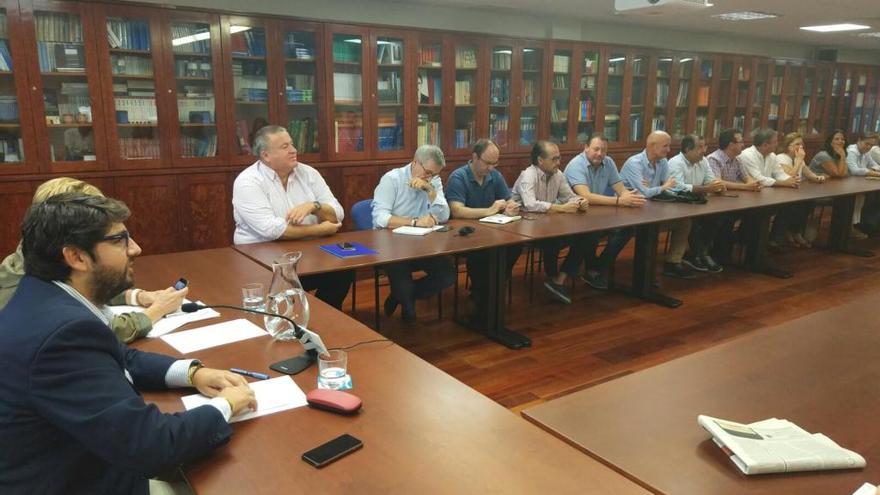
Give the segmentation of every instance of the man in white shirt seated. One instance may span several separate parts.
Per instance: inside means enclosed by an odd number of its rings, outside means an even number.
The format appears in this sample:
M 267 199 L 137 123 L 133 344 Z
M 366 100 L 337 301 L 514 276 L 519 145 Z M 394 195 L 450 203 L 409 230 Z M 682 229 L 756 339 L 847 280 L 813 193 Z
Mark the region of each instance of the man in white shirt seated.
M 329 236 L 335 234 L 341 226 L 344 213 L 342 207 L 316 169 L 297 161 L 297 152 L 287 131 L 283 127 L 271 125 L 262 128 L 255 134 L 253 149 L 259 159 L 252 165 L 240 173 L 234 182 L 232 203 L 235 223 L 234 244 L 242 244 Z M 337 308 L 341 307 L 354 277 L 354 272 L 350 270 L 300 277 L 305 290 L 317 289 L 317 297 Z
M 744 175 L 760 183 L 765 187 L 788 187 L 795 188 L 799 187 L 800 178 L 788 176 L 780 165 L 774 152 L 778 145 L 778 138 L 777 131 L 769 128 L 760 128 L 753 135 L 753 146 L 743 150 L 737 158 Z

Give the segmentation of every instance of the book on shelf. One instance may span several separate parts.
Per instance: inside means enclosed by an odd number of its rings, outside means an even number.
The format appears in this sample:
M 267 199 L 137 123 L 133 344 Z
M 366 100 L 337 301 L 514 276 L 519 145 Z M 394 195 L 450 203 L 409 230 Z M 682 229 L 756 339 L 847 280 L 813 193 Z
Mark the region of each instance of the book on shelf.
M 679 81 L 678 85 L 678 89 L 676 97 L 676 106 L 678 107 L 687 106 L 689 99 L 689 81 Z
M 284 52 L 286 58 L 297 59 L 312 59 L 315 57 L 314 44 L 314 35 L 310 33 L 286 32 L 284 40 Z
M 490 81 L 490 104 L 506 105 L 509 104 L 510 92 L 510 82 L 509 78 L 502 76 L 493 76 Z
M 301 119 L 293 119 L 288 122 L 287 129 L 293 143 L 297 150 L 304 153 L 311 152 L 319 152 L 317 126 L 317 121 L 309 116 Z
M 464 80 L 456 80 L 455 87 L 455 104 L 460 105 L 468 105 L 473 103 L 471 90 L 472 88 L 473 80 L 469 78 Z
M 217 139 L 216 135 L 211 135 L 202 137 L 198 137 L 186 135 L 181 135 L 181 155 L 184 157 L 211 157 L 216 156 L 217 146 Z
M 160 146 L 158 138 L 146 138 L 126 137 L 122 136 L 118 138 L 118 144 L 120 156 L 125 159 L 154 159 L 160 157 Z
M 19 121 L 19 111 L 16 95 L 0 95 L 0 122 L 6 123 Z
M 712 440 L 741 472 L 747 475 L 777 473 L 847 469 L 862 469 L 866 464 L 865 458 L 857 453 L 842 447 L 821 433 L 810 433 L 788 420 L 773 418 L 747 424 L 743 424 L 699 414 L 697 423 L 710 434 Z
M 334 121 L 334 148 L 337 153 L 363 151 L 363 131 L 362 122 L 358 119 L 353 117 L 337 115 Z
M 695 122 L 695 132 L 697 135 L 704 136 L 706 135 L 707 125 L 707 116 L 697 116 Z
M 474 131 L 474 123 L 472 120 L 466 128 L 456 128 L 454 132 L 455 144 L 455 148 L 460 149 L 468 148 L 474 141 L 475 132 Z
M 85 70 L 85 62 L 84 45 L 71 43 L 61 43 L 59 44 L 53 44 L 52 48 L 54 67 L 50 67 L 49 70 L 54 70 L 60 72 L 81 72 Z
M 440 104 L 442 100 L 442 80 L 440 74 L 431 73 L 427 70 L 423 69 L 418 73 L 419 97 L 419 104 Z
M 266 57 L 265 34 L 263 28 L 255 28 L 251 27 L 244 31 L 237 32 L 230 35 L 231 54 L 234 56 Z
M 699 85 L 697 92 L 697 106 L 704 107 L 709 107 L 709 101 L 710 85 Z
M 554 54 L 553 59 L 553 69 L 554 73 L 561 74 L 566 74 L 569 72 L 570 64 L 570 56 L 564 55 Z
M 403 145 L 403 126 L 402 121 L 395 118 L 381 117 L 377 120 L 378 148 L 379 151 L 388 151 L 402 149 Z
M 431 120 L 430 119 L 428 114 L 418 114 L 417 119 L 417 145 L 420 146 L 426 144 L 440 145 L 440 122 Z
M 11 72 L 13 69 L 13 63 L 10 51 L 6 39 L 0 39 L 0 71 Z
M 472 47 L 456 47 L 455 58 L 455 67 L 461 69 L 473 69 L 477 68 L 477 63 L 476 48 Z
M 238 119 L 235 123 L 236 134 L 239 148 L 242 153 L 250 153 L 251 149 L 250 134 L 248 122 L 246 119 Z
M 587 96 L 579 101 L 579 122 L 592 122 L 595 117 L 595 105 L 593 100 L 591 96 Z
M 79 16 L 77 15 L 60 12 L 56 12 L 36 11 L 34 21 L 38 42 L 61 43 L 83 43 L 83 31 Z
M 652 118 L 651 128 L 652 132 L 655 131 L 666 131 L 666 121 L 665 117 L 661 116 L 657 116 Z
M 359 63 L 361 59 L 361 45 L 359 37 L 357 43 L 350 42 L 344 39 L 345 36 L 340 37 L 334 36 L 332 47 L 334 62 L 355 63 Z
M 491 68 L 494 70 L 511 70 L 512 52 L 509 50 L 495 50 L 492 55 L 492 59 Z
M 640 112 L 636 114 L 630 114 L 630 140 L 634 142 L 640 140 L 642 135 L 643 116 Z
M 333 76 L 334 92 L 334 100 L 338 102 L 360 102 L 362 99 L 362 83 L 361 74 L 357 73 L 334 72 Z
M 107 37 L 110 48 L 146 51 L 151 50 L 151 44 L 149 26 L 148 22 L 136 20 L 125 20 L 117 18 L 108 18 L 106 22 L 107 33 Z
M 118 123 L 122 124 L 126 123 L 135 124 L 158 124 L 158 117 L 156 103 L 155 99 L 116 97 L 115 101 L 116 119 Z
M 377 64 L 385 64 L 398 65 L 402 64 L 403 50 L 403 43 L 400 41 L 379 40 L 377 48 Z
M 440 45 L 429 44 L 431 45 L 421 45 L 419 49 L 419 65 L 424 66 L 441 67 L 441 49 Z
M 568 74 L 555 74 L 554 76 L 553 89 L 557 89 L 562 90 L 568 89 Z
M 563 123 L 567 122 L 568 116 L 568 99 L 564 98 L 560 99 L 554 98 L 551 105 L 551 122 L 558 123 Z
M 522 82 L 522 94 L 521 103 L 524 105 L 534 105 L 538 103 L 540 99 L 539 90 L 540 86 L 538 81 L 531 79 L 524 79 Z
M 172 49 L 175 54 L 211 54 L 211 37 L 210 28 L 207 24 L 189 23 L 173 23 L 171 28 L 172 36 Z
M 147 57 L 130 55 L 111 54 L 111 73 L 115 76 L 153 76 L 153 68 L 152 59 Z
M 509 116 L 501 114 L 490 114 L 489 119 L 490 123 L 489 134 L 492 140 L 500 145 L 507 144 L 509 123 Z
M 402 103 L 401 93 L 402 83 L 399 73 L 396 71 L 390 71 L 379 75 L 377 82 L 377 94 L 379 103 Z
M 520 119 L 520 143 L 524 145 L 530 144 L 536 141 L 537 135 L 537 117 L 529 116 L 522 116 Z
M 655 105 L 659 107 L 664 107 L 667 105 L 669 93 L 669 82 L 666 80 L 657 80 L 656 86 Z

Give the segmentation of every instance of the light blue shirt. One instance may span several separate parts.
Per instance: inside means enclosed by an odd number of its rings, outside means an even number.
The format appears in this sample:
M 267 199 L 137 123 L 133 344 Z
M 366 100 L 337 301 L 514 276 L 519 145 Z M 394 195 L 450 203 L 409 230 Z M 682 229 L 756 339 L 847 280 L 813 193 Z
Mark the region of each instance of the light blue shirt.
M 440 224 L 448 221 L 450 214 L 450 210 L 444 195 L 440 177 L 436 176 L 431 179 L 431 184 L 436 192 L 435 200 L 430 203 L 427 192 L 410 187 L 409 183 L 412 177 L 411 172 L 411 163 L 392 170 L 382 176 L 379 185 L 375 188 L 372 204 L 373 228 L 386 228 L 391 216 L 412 217 L 420 217 L 430 213 Z
M 659 194 L 662 192 L 662 185 L 669 177 L 669 170 L 667 158 L 660 158 L 653 166 L 649 161 L 645 150 L 640 153 L 632 156 L 626 160 L 620 174 L 627 188 L 632 189 L 637 189 L 645 198 L 650 198 Z M 648 180 L 647 187 L 642 180 Z
M 673 189 L 693 192 L 693 186 L 703 186 L 708 185 L 715 180 L 714 174 L 705 157 L 696 163 L 691 163 L 683 153 L 680 153 L 668 161 L 669 170 L 671 177 L 675 179 L 677 185 Z
M 615 193 L 608 194 L 609 190 L 617 183 L 622 181 L 621 177 L 613 160 L 610 156 L 605 156 L 601 165 L 597 166 L 593 166 L 587 158 L 585 153 L 583 152 L 573 158 L 565 167 L 565 176 L 572 188 L 579 185 L 586 185 L 589 189 L 591 193 L 596 194 L 614 197 Z

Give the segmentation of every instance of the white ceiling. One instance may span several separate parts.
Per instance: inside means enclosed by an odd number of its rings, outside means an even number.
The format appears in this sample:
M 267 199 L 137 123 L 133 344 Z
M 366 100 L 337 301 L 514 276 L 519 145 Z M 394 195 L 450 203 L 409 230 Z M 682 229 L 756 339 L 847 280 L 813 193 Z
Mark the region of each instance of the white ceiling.
M 553 17 L 559 16 L 568 20 L 579 19 L 586 23 L 601 22 L 622 24 L 659 26 L 692 32 L 719 33 L 798 43 L 812 46 L 877 50 L 877 59 L 880 63 L 880 38 L 857 37 L 851 33 L 818 33 L 799 30 L 800 26 L 849 22 L 872 26 L 869 31 L 880 32 L 880 1 L 870 0 L 713 0 L 714 7 L 687 10 L 656 8 L 657 14 L 614 13 L 614 0 L 397 0 L 404 3 L 477 8 Z M 763 20 L 733 22 L 712 18 L 712 14 L 751 10 L 779 14 L 779 18 Z

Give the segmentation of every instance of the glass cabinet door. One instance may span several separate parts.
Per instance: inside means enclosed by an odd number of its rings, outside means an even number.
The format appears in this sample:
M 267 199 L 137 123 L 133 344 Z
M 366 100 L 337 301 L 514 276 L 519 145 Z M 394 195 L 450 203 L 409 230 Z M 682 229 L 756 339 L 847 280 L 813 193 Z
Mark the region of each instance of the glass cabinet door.
M 675 98 L 675 102 L 671 132 L 672 137 L 676 141 L 682 138 L 687 131 L 688 121 L 690 113 L 691 103 L 691 83 L 695 63 L 693 57 L 685 57 L 679 59 Z
M 12 23 L 18 7 L 16 2 L 10 7 L 11 11 L 8 16 L 5 2 L 0 2 L 0 165 L 0 173 L 21 173 L 26 171 L 22 166 L 26 159 L 36 165 L 37 161 L 32 155 L 32 137 L 30 127 L 24 128 L 19 103 L 20 87 L 27 79 L 22 60 L 13 60 L 12 29 Z M 25 145 L 26 138 L 28 141 L 26 150 Z M 24 137 L 27 130 L 28 136 Z
M 778 129 L 780 107 L 782 103 L 782 94 L 785 71 L 785 63 L 778 61 L 773 65 L 773 76 L 771 82 L 770 99 L 768 113 L 768 128 Z
M 568 49 L 558 49 L 553 52 L 552 69 L 552 88 L 550 112 L 550 141 L 559 144 L 568 144 L 569 115 L 571 88 L 572 50 Z
M 672 57 L 661 56 L 657 60 L 656 65 L 654 109 L 651 125 L 651 131 L 667 131 L 668 127 L 667 122 L 667 113 L 669 100 L 673 61 Z
M 109 63 L 104 80 L 112 83 L 112 99 L 105 107 L 114 109 L 113 124 L 109 130 L 110 153 L 113 166 L 123 168 L 159 167 L 163 156 L 162 135 L 159 128 L 160 114 L 157 96 L 157 78 L 155 58 L 161 54 L 161 50 L 152 44 L 152 33 L 157 25 L 139 9 L 122 8 L 107 6 L 99 22 L 106 31 L 106 47 L 102 47 L 101 53 Z
M 190 20 L 176 13 L 172 18 L 166 17 L 166 36 L 171 38 L 172 68 L 177 115 L 176 132 L 177 138 L 172 144 L 174 161 L 186 164 L 211 162 L 220 155 L 218 143 L 218 123 L 223 122 L 222 111 L 217 104 L 219 74 L 215 71 L 219 60 L 219 20 L 195 14 Z
M 767 90 L 769 67 L 767 63 L 759 61 L 757 65 L 757 70 L 755 75 L 754 88 L 754 94 L 752 95 L 751 106 L 749 113 L 749 132 L 759 129 L 762 126 L 763 114 L 765 107 L 765 98 L 767 95 Z
M 605 99 L 604 126 L 604 134 L 610 141 L 614 142 L 621 141 L 620 130 L 620 122 L 623 100 L 624 80 L 626 59 L 626 55 L 622 53 L 612 53 L 608 58 L 607 83 Z
M 318 33 L 286 26 L 282 33 L 284 56 L 284 91 L 285 115 L 283 121 L 299 154 L 308 156 L 310 154 L 317 155 L 319 151 L 319 140 L 318 103 L 321 97 L 317 84 L 320 79 L 318 65 Z
M 713 125 L 713 135 L 717 137 L 723 127 L 727 127 L 731 125 L 732 117 L 732 109 L 730 106 L 730 101 L 731 93 L 734 89 L 733 82 L 733 76 L 734 64 L 730 61 L 722 61 L 721 66 L 719 87 Z
M 34 23 L 36 30 L 36 47 L 42 91 L 49 160 L 53 164 L 59 163 L 94 162 L 101 159 L 103 137 L 100 126 L 100 114 L 93 104 L 100 100 L 92 93 L 98 85 L 89 76 L 89 71 L 96 63 L 85 39 L 90 35 L 84 32 L 83 25 L 87 20 L 76 6 L 65 10 L 34 10 Z M 101 168 L 97 166 L 85 168 Z
M 596 122 L 597 106 L 599 101 L 597 96 L 600 58 L 598 50 L 589 50 L 583 52 L 580 58 L 580 79 L 578 89 L 578 95 L 577 141 L 585 143 L 596 130 Z
M 419 43 L 418 53 L 417 96 L 418 100 L 417 125 L 417 147 L 427 143 L 441 147 L 443 89 L 442 66 L 443 44 L 441 40 L 431 39 L 422 39 Z
M 269 92 L 269 80 L 267 58 L 266 28 L 244 20 L 231 19 L 228 26 L 229 46 L 229 69 L 231 69 L 233 106 L 231 111 L 234 128 L 232 153 L 249 162 L 253 152 L 253 141 L 256 131 L 270 123 Z
M 740 61 L 737 65 L 737 73 L 734 100 L 734 107 L 732 123 L 732 127 L 743 133 L 745 129 L 745 125 L 746 115 L 748 111 L 748 101 L 752 75 L 752 65 L 750 61 Z
M 801 82 L 802 68 L 798 66 L 790 66 L 789 73 L 786 78 L 785 93 L 785 102 L 784 106 L 782 132 L 787 133 L 793 132 L 795 121 L 795 115 L 799 103 L 798 98 L 798 87 Z
M 479 45 L 474 42 L 461 42 L 455 41 L 454 46 L 455 80 L 454 85 L 454 121 L 453 148 L 457 150 L 470 149 L 477 139 L 476 124 L 479 59 Z
M 489 89 L 489 136 L 502 150 L 508 146 L 509 140 L 510 102 L 511 92 L 511 77 L 513 53 L 513 46 L 492 46 L 491 51 Z
M 823 122 L 826 115 L 827 90 L 830 74 L 828 69 L 823 68 L 819 68 L 817 72 L 817 79 L 815 95 L 815 104 L 811 109 L 809 135 L 813 136 L 819 134 L 823 128 Z
M 644 138 L 644 134 L 646 110 L 649 59 L 647 55 L 643 54 L 635 54 L 632 60 L 631 69 L 632 78 L 629 105 L 629 141 L 635 143 L 640 141 Z
M 854 79 L 857 83 L 855 89 L 855 95 L 854 110 L 851 117 L 851 123 L 848 130 L 852 133 L 858 133 L 861 129 L 862 116 L 864 107 L 867 83 L 867 75 L 863 72 L 854 75 Z
M 841 69 L 834 69 L 832 79 L 830 94 L 830 99 L 828 108 L 828 112 L 826 116 L 826 133 L 830 133 L 837 129 L 837 116 L 840 105 L 840 98 L 842 82 L 844 76 Z
M 838 113 L 839 117 L 836 124 L 836 129 L 841 129 L 846 131 L 849 123 L 851 110 L 853 89 L 853 79 L 854 73 L 850 73 L 849 71 L 845 71 L 842 87 L 841 107 Z
M 798 113 L 795 128 L 797 132 L 804 136 L 808 135 L 809 117 L 811 113 L 812 100 L 813 96 L 816 72 L 814 67 L 803 68 L 803 84 L 800 93 L 800 99 L 798 107 Z
M 377 149 L 380 153 L 404 150 L 404 104 L 406 91 L 403 84 L 404 76 L 405 44 L 403 39 L 399 38 L 379 36 L 376 40 L 376 65 L 377 85 L 376 90 L 378 110 L 377 115 Z
M 363 44 L 364 34 L 332 33 L 332 66 L 333 96 L 332 113 L 333 117 L 332 151 L 337 155 L 364 152 L 364 119 L 363 88 Z
M 872 132 L 880 132 L 880 75 L 879 73 L 874 84 L 876 84 L 875 95 L 877 95 L 875 99 L 875 106 L 874 115 L 870 130 Z
M 717 133 L 710 133 L 709 121 L 710 115 L 712 90 L 712 82 L 714 70 L 714 61 L 710 59 L 700 59 L 700 73 L 698 73 L 696 99 L 696 113 L 694 130 L 696 134 L 706 136 L 707 140 L 711 136 L 717 136 Z
M 519 101 L 520 106 L 519 127 L 519 146 L 524 147 L 529 147 L 537 140 L 542 89 L 543 71 L 543 49 L 530 47 L 525 47 L 521 49 L 522 56 L 521 79 L 522 83 Z
M 860 132 L 866 133 L 875 132 L 873 128 L 874 124 L 874 116 L 876 111 L 877 95 L 877 74 L 875 72 L 869 75 L 865 104 L 865 111 L 862 128 Z

